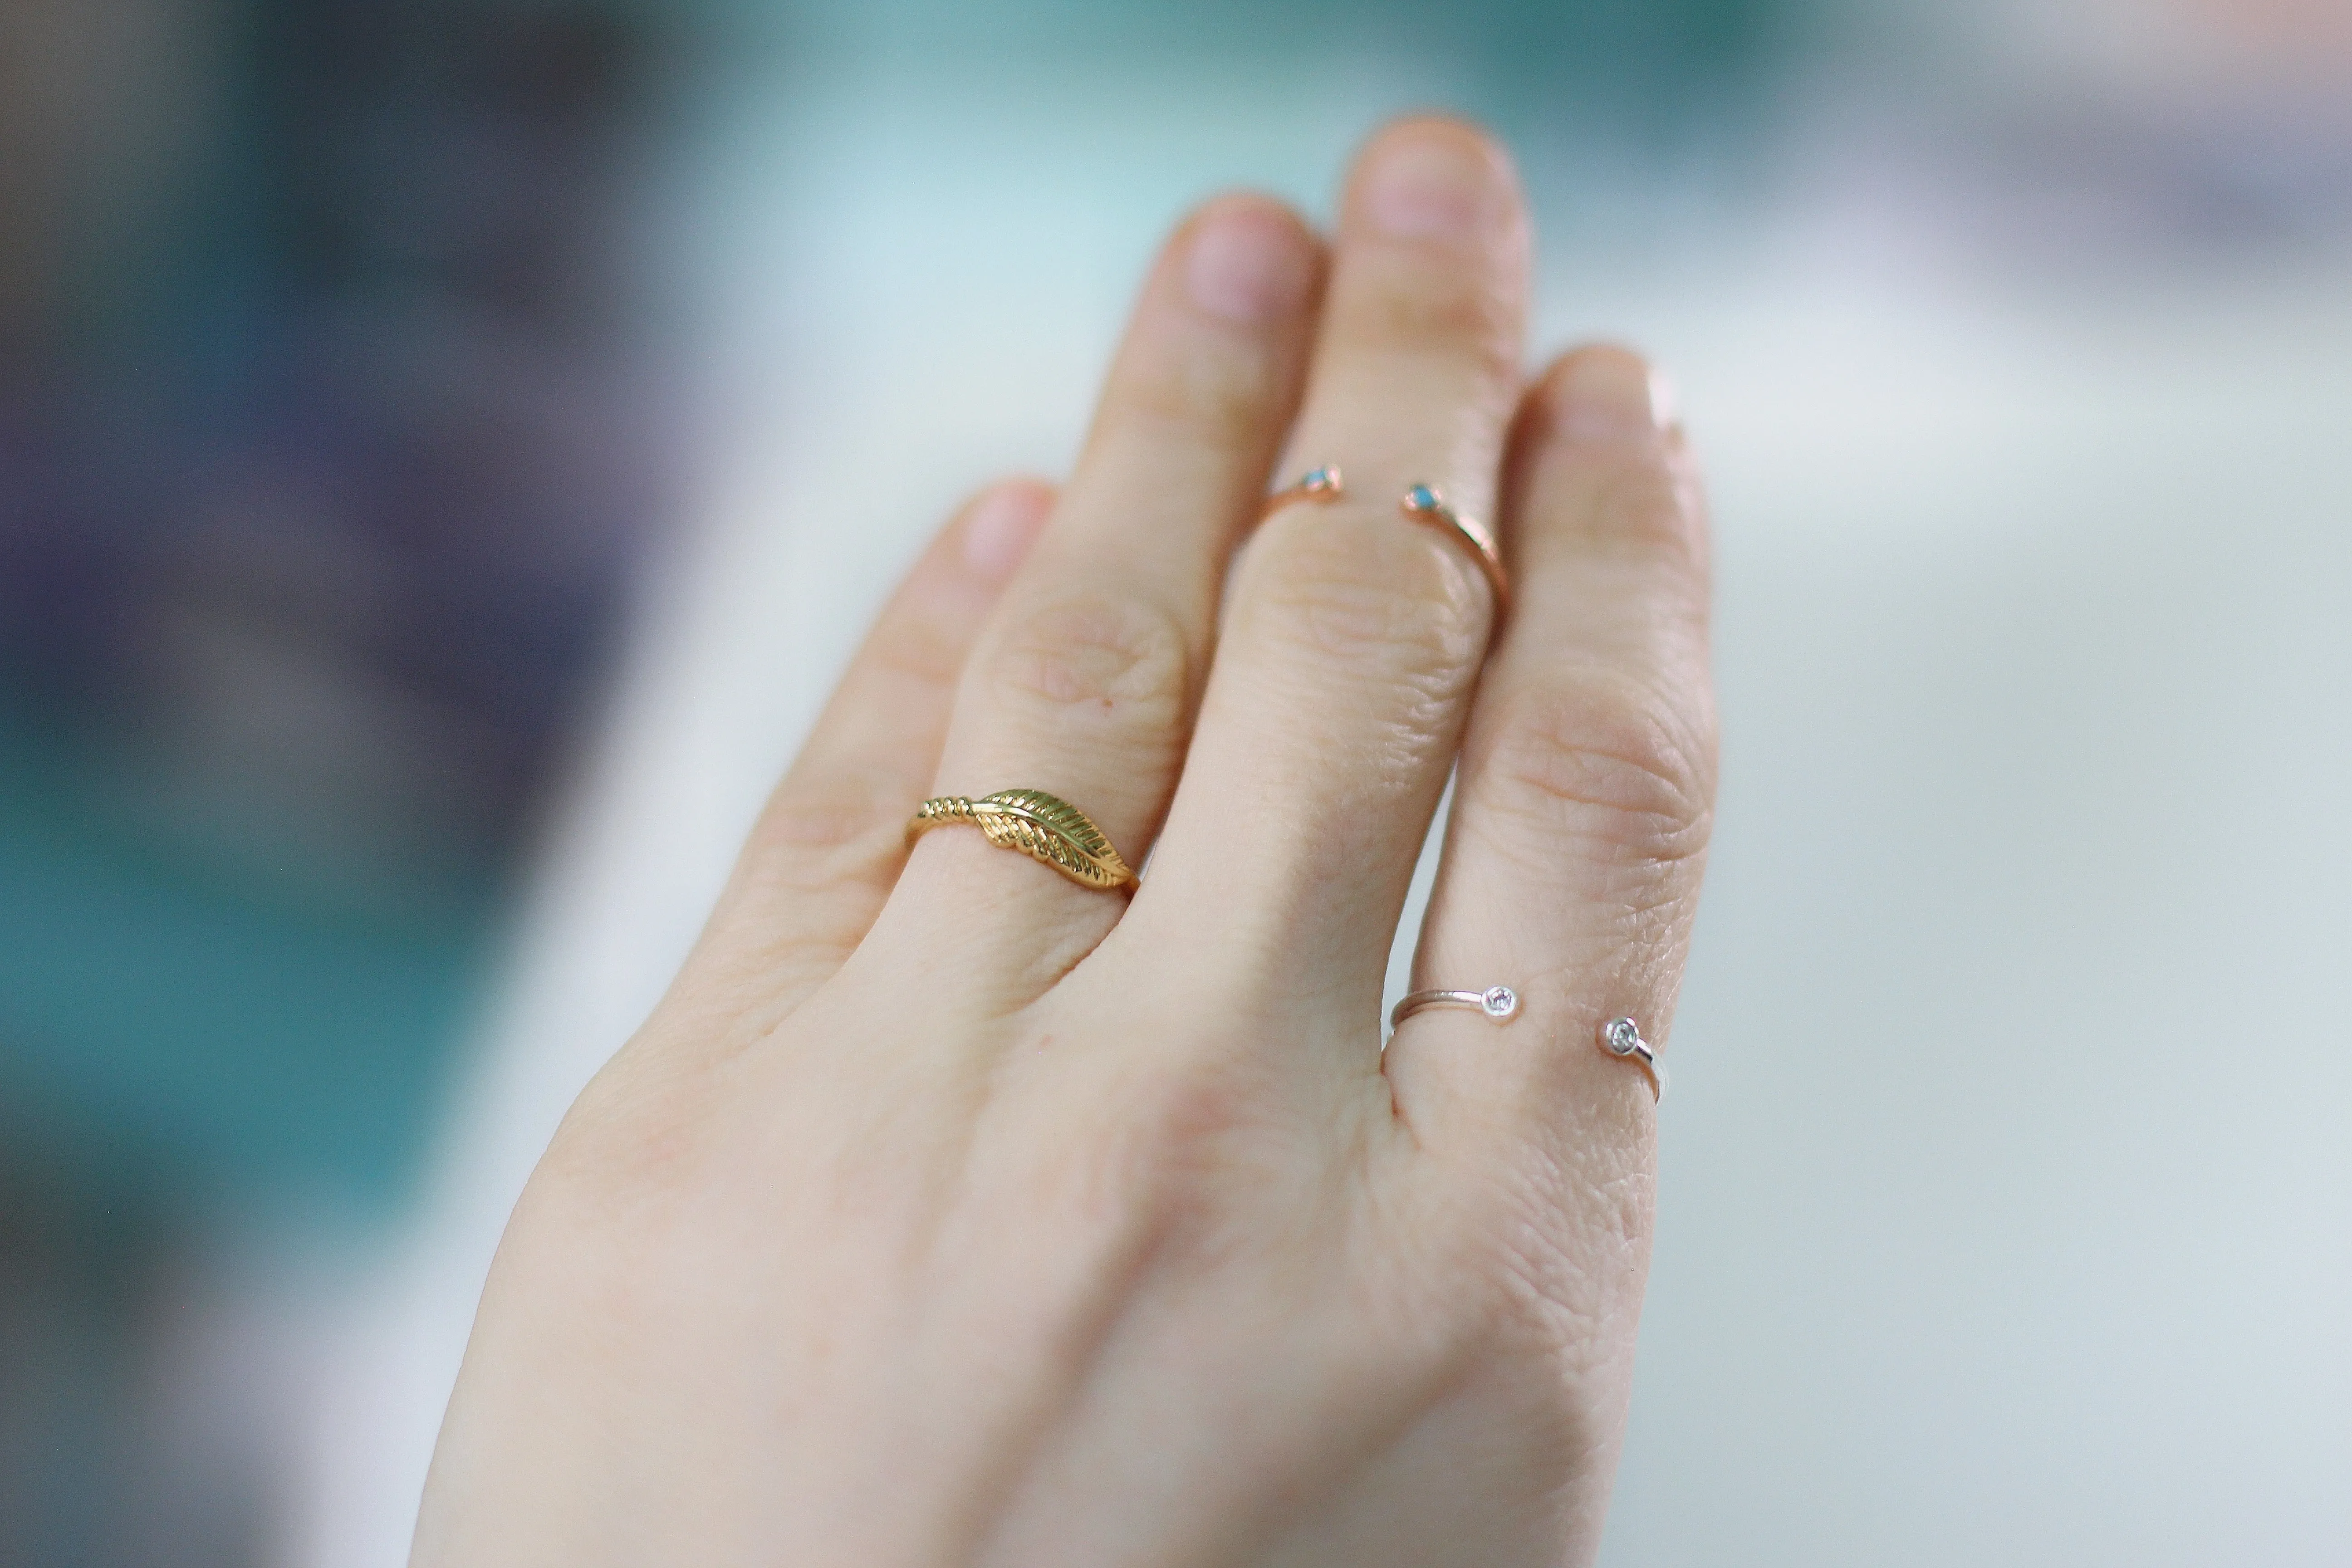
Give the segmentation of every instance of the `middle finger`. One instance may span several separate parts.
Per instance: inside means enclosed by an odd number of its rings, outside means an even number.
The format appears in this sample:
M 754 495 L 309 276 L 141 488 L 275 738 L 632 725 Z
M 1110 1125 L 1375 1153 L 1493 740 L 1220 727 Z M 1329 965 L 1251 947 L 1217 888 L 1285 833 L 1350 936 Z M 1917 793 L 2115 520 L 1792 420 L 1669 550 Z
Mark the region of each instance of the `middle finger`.
M 1489 139 L 1457 122 L 1424 119 L 1384 131 L 1359 160 L 1343 208 L 1339 247 L 1292 466 L 1339 465 L 1347 494 L 1334 502 L 1286 506 L 1258 533 L 1237 576 L 1192 749 L 1147 887 L 1127 923 L 1145 943 L 1173 936 L 1232 942 L 1237 963 L 1311 1007 L 1340 997 L 1375 1013 L 1382 971 L 1416 855 L 1442 788 L 1497 606 L 1473 553 L 1458 537 L 1403 516 L 1398 500 L 1410 484 L 1431 482 L 1463 513 L 1490 519 L 1507 426 L 1518 390 L 1528 247 L 1525 214 L 1507 159 Z

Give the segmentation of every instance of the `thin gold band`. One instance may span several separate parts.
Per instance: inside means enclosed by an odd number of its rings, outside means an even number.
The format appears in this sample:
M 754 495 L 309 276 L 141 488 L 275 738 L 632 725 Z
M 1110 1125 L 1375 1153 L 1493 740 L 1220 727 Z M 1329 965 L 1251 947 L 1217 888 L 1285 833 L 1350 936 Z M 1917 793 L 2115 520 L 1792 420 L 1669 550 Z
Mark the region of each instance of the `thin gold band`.
M 1510 596 L 1508 580 L 1494 534 L 1482 521 L 1456 511 L 1437 487 L 1424 480 L 1408 486 L 1400 495 L 1399 510 L 1410 521 L 1436 528 L 1468 546 L 1491 588 L 1497 616 L 1507 610 Z M 1258 514 L 1261 523 L 1286 507 L 1303 502 L 1328 503 L 1342 498 L 1346 492 L 1341 468 L 1328 464 L 1309 470 L 1291 484 L 1267 497 Z
M 1508 608 L 1509 585 L 1495 536 L 1480 521 L 1456 511 L 1435 486 L 1423 480 L 1407 487 L 1400 500 L 1400 510 L 1410 520 L 1439 527 L 1469 546 L 1492 589 L 1497 617 Z
M 1138 879 L 1101 829 L 1081 810 L 1042 790 L 1017 788 L 979 797 L 946 796 L 926 800 L 908 826 L 908 841 L 935 827 L 951 825 L 977 826 L 991 844 L 1023 853 L 1081 885 L 1095 890 L 1117 890 L 1136 886 Z
M 1344 478 L 1340 468 L 1333 465 L 1325 465 L 1306 472 L 1297 480 L 1267 497 L 1261 508 L 1259 517 L 1261 522 L 1284 508 L 1300 502 L 1326 503 L 1339 499 L 1345 492 Z

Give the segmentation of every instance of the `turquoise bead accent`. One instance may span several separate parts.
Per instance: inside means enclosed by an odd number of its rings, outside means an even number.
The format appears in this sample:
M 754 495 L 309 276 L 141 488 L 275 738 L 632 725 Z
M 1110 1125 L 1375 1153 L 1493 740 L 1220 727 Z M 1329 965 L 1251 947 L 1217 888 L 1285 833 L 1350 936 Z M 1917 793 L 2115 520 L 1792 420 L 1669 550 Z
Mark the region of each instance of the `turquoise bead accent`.
M 1433 487 L 1426 484 L 1415 484 L 1407 490 L 1405 499 L 1407 506 L 1417 511 L 1433 511 L 1438 510 L 1442 504 L 1440 498 Z

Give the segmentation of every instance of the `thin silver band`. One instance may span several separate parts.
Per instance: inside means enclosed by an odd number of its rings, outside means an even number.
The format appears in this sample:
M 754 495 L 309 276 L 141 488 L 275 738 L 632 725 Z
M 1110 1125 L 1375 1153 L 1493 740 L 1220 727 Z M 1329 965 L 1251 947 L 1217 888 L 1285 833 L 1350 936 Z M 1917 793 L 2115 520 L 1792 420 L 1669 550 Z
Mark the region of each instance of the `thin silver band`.
M 1508 986 L 1497 985 L 1480 991 L 1432 989 L 1412 993 L 1402 998 L 1391 1011 L 1389 1023 L 1392 1033 L 1405 1019 L 1424 1009 L 1451 1008 L 1480 1012 L 1497 1024 L 1508 1023 L 1520 1010 L 1520 997 Z M 1598 1044 L 1608 1056 L 1631 1061 L 1647 1075 L 1654 1095 L 1654 1103 L 1662 1103 L 1669 1079 L 1653 1047 L 1641 1036 L 1638 1025 L 1631 1017 L 1620 1016 L 1609 1020 L 1599 1027 Z
M 1519 999 L 1511 987 L 1497 985 L 1480 991 L 1431 990 L 1411 993 L 1400 1000 L 1391 1013 L 1390 1026 L 1392 1031 L 1402 1020 L 1424 1009 L 1444 1007 L 1478 1011 L 1497 1023 L 1507 1022 L 1518 1012 Z

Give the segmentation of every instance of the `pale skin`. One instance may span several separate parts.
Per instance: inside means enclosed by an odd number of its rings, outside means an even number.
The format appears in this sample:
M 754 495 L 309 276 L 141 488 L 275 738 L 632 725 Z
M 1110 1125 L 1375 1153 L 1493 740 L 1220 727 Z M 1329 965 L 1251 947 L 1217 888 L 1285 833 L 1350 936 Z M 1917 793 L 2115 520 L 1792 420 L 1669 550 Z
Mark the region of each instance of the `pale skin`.
M 583 1094 L 518 1204 L 492 1272 L 423 1501 L 416 1565 L 1449 1565 L 1580 1564 L 1594 1556 L 1622 1437 L 1650 1242 L 1656 1109 L 1644 1074 L 1595 1044 L 1612 1016 L 1666 1041 L 1700 880 L 1715 783 L 1705 530 L 1695 471 L 1647 365 L 1622 349 L 1585 348 L 1525 375 L 1528 223 L 1507 158 L 1471 128 L 1426 119 L 1390 126 L 1359 157 L 1330 242 L 1271 200 L 1223 197 L 1181 225 L 1153 268 L 1068 482 L 1000 484 L 974 500 L 911 570 L 760 821 L 700 943 L 654 1016 Z M 1146 877 L 1133 896 L 1087 889 L 963 826 L 904 837 L 921 799 L 1027 785 L 1079 805 Z M 1458 757 L 1457 797 L 1413 971 L 1416 987 L 1517 989 L 1517 1017 L 1423 1012 L 1382 1047 L 1382 973 L 1418 849 Z M 1418 479 L 1497 527 L 1513 584 L 1506 616 L 1463 545 L 1399 515 L 1397 495 Z M 1257 516 L 1268 489 L 1324 462 L 1344 468 L 1347 497 Z

